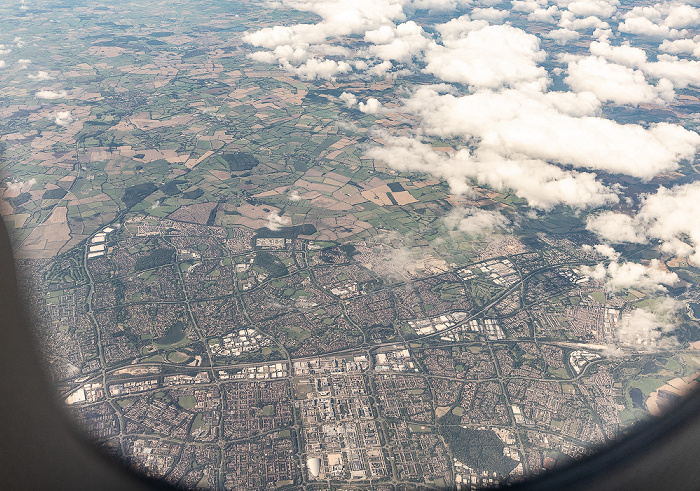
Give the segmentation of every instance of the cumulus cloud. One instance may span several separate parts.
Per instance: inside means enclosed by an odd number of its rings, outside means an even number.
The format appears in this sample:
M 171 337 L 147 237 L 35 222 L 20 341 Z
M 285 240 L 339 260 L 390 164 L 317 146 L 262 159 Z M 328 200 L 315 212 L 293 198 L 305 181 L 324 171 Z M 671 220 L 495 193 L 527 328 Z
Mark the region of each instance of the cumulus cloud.
M 267 222 L 266 227 L 272 231 L 279 231 L 282 227 L 287 225 L 291 223 L 289 219 L 281 216 L 274 212 L 271 212 L 267 217 Z
M 478 8 L 472 9 L 470 14 L 472 19 L 477 20 L 483 20 L 487 21 L 492 24 L 499 24 L 503 23 L 508 16 L 509 16 L 510 12 L 506 10 L 500 10 L 493 7 L 487 8 Z
M 425 10 L 444 11 L 457 9 L 456 8 L 461 5 L 469 5 L 473 2 L 470 0 L 413 0 L 411 3 L 416 9 Z
M 622 32 L 659 38 L 676 37 L 682 34 L 675 29 L 671 29 L 667 26 L 659 25 L 648 19 L 643 17 L 634 17 L 632 18 L 628 18 L 622 23 L 618 25 L 618 29 Z
M 536 159 L 617 173 L 621 173 L 646 179 L 676 168 L 680 160 L 692 157 L 700 143 L 700 135 L 676 125 L 661 123 L 646 128 L 633 124 L 624 125 L 600 117 L 584 115 L 596 111 L 599 106 L 590 100 L 593 94 L 543 93 L 538 91 L 506 90 L 501 92 L 483 91 L 460 97 L 449 94 L 440 94 L 433 88 L 425 87 L 417 90 L 405 103 L 405 110 L 420 117 L 425 131 L 438 136 L 463 137 L 477 143 L 481 149 L 486 149 L 503 156 L 521 155 L 528 159 Z
M 458 39 L 465 36 L 470 32 L 480 30 L 489 25 L 488 21 L 482 20 L 473 20 L 466 14 L 445 23 L 436 25 L 435 28 L 437 32 L 439 32 L 443 39 Z
M 539 22 L 553 24 L 557 23 L 555 16 L 559 14 L 559 9 L 555 6 L 550 6 L 546 8 L 540 8 L 533 11 L 527 17 L 528 21 L 533 22 Z
M 673 40 L 664 40 L 659 47 L 659 50 L 669 54 L 691 54 L 696 58 L 700 58 L 700 35 L 690 38 Z
M 657 57 L 657 62 L 646 63 L 643 67 L 644 71 L 657 78 L 664 78 L 670 80 L 675 86 L 683 88 L 691 85 L 696 86 L 700 85 L 700 61 L 692 60 L 680 59 L 676 56 L 662 54 Z
M 313 24 L 298 24 L 290 26 L 275 26 L 247 32 L 243 35 L 243 41 L 256 47 L 264 48 L 268 51 L 249 54 L 254 60 L 265 62 L 277 62 L 286 69 L 305 79 L 323 78 L 329 80 L 339 74 L 348 72 L 352 69 L 347 62 L 328 59 L 320 59 L 310 54 L 322 46 L 327 49 L 325 43 L 328 39 L 351 34 L 363 34 L 394 22 L 404 20 L 403 3 L 389 0 L 332 0 L 322 1 L 286 0 L 285 6 L 319 15 L 322 20 Z
M 345 35 L 362 33 L 379 27 L 397 20 L 405 20 L 402 1 L 384 0 L 328 0 L 324 1 L 294 0 L 285 0 L 284 5 L 298 10 L 315 13 L 322 18 L 320 22 L 304 25 L 304 33 L 306 42 L 322 42 L 318 39 L 325 39 L 339 35 Z M 277 44 L 290 44 L 285 41 L 281 41 Z
M 577 17 L 587 17 L 594 16 L 600 18 L 609 18 L 615 14 L 620 3 L 616 0 L 609 1 L 603 0 L 576 0 L 566 5 L 566 9 Z
M 662 53 L 650 63 L 644 50 L 625 44 L 614 47 L 608 39 L 615 39 L 609 24 L 621 17 L 630 27 L 640 18 L 680 36 L 682 30 L 693 27 L 697 9 L 669 3 L 634 8 L 624 13 L 618 12 L 619 0 L 513 0 L 512 12 L 524 12 L 531 22 L 558 22 L 558 28 L 540 36 L 565 44 L 592 35 L 600 40 L 589 43 L 590 56 L 580 55 L 558 58 L 567 65 L 565 80 L 574 92 L 546 92 L 551 81 L 543 65 L 547 55 L 541 48 L 538 37 L 510 25 L 490 25 L 505 21 L 509 14 L 498 1 L 482 1 L 467 14 L 428 29 L 405 17 L 417 9 L 448 10 L 471 2 L 454 0 L 284 0 L 275 4 L 319 15 L 318 23 L 268 27 L 243 34 L 244 41 L 262 50 L 249 55 L 258 61 L 276 63 L 302 79 L 333 79 L 339 75 L 361 72 L 365 75 L 394 77 L 423 65 L 423 71 L 445 82 L 469 86 L 444 90 L 426 85 L 408 95 L 399 111 L 417 123 L 415 133 L 405 139 L 383 138 L 388 143 L 369 152 L 399 169 L 427 171 L 447 181 L 455 193 L 468 193 L 473 182 L 499 189 L 510 189 L 536 207 L 546 209 L 559 204 L 583 208 L 618 202 L 617 189 L 600 184 L 595 171 L 625 174 L 643 179 L 676 169 L 681 160 L 693 158 L 700 143 L 700 135 L 677 125 L 662 123 L 647 125 L 621 124 L 601 116 L 601 103 L 629 104 L 664 103 L 674 98 L 674 89 L 700 83 L 700 62 L 672 56 L 692 52 L 695 41 L 663 45 Z M 364 113 L 379 113 L 383 108 L 376 98 L 359 101 L 355 95 L 345 91 L 339 98 L 347 107 L 357 107 Z M 451 154 L 439 152 L 421 143 L 433 136 L 456 139 L 464 146 Z M 355 52 L 339 44 L 339 38 L 350 35 L 365 42 Z M 601 214 L 589 220 L 589 226 L 606 234 L 604 220 L 614 218 Z M 646 240 L 649 236 L 637 231 L 626 235 L 617 230 L 619 240 Z
M 10 54 L 9 53 L 13 50 L 10 48 L 6 47 L 6 45 L 2 44 L 0 44 L 0 55 Z
M 36 73 L 38 74 L 29 74 L 27 75 L 29 79 L 39 81 L 45 81 L 50 80 L 54 78 L 48 72 L 44 71 L 40 71 Z
M 456 208 L 443 218 L 445 224 L 449 230 L 462 232 L 471 236 L 478 236 L 487 235 L 497 231 L 507 229 L 511 222 L 498 211 L 492 211 L 469 207 L 470 208 Z
M 530 13 L 540 9 L 543 5 L 539 2 L 535 0 L 513 0 L 511 3 L 512 7 L 511 11 Z
M 570 12 L 566 11 L 562 13 L 559 23 L 558 22 L 559 27 L 578 31 L 581 30 L 602 29 L 606 29 L 610 27 L 608 23 L 595 16 L 590 16 L 583 18 L 577 18 Z
M 650 261 L 648 266 L 642 264 L 629 262 L 611 262 L 606 268 L 603 264 L 599 264 L 594 267 L 582 267 L 581 271 L 585 274 L 597 280 L 605 282 L 606 288 L 614 291 L 624 289 L 633 288 L 645 291 L 649 291 L 653 292 L 666 290 L 665 286 L 672 286 L 678 283 L 680 280 L 676 273 L 671 272 L 664 269 L 659 261 L 655 259 Z
M 282 46 L 288 46 L 292 47 L 307 46 L 311 43 L 319 43 L 325 41 L 326 37 L 324 32 L 317 29 L 311 24 L 299 24 L 292 26 L 275 26 L 261 29 L 257 31 L 246 33 L 243 37 L 244 41 L 257 47 L 262 47 L 272 49 Z
M 674 96 L 673 85 L 667 79 L 662 79 L 656 87 L 648 83 L 643 72 L 624 66 L 608 62 L 605 58 L 596 56 L 580 57 L 570 57 L 565 57 L 568 61 L 568 75 L 564 80 L 575 92 L 590 91 L 601 101 L 637 105 L 641 103 L 663 102 L 668 100 L 672 100 Z
M 498 190 L 512 190 L 518 196 L 526 199 L 531 206 L 546 209 L 559 204 L 580 208 L 591 206 L 598 206 L 618 200 L 616 194 L 596 181 L 593 174 L 565 170 L 538 160 L 509 160 L 489 151 L 482 151 L 472 156 L 467 149 L 462 149 L 451 155 L 436 151 L 429 145 L 414 139 L 405 137 L 384 137 L 386 146 L 373 148 L 366 152 L 368 156 L 381 160 L 397 170 L 427 172 L 447 181 L 454 193 L 470 195 L 471 191 L 468 181 L 472 179 L 481 185 L 486 185 Z
M 665 2 L 647 6 L 636 6 L 623 16 L 624 22 L 619 24 L 618 29 L 622 32 L 652 37 L 667 38 L 673 38 L 685 36 L 687 32 L 685 28 L 694 27 L 700 25 L 700 11 L 693 6 L 678 2 Z
M 294 73 L 301 78 L 305 80 L 312 80 L 317 78 L 331 80 L 335 78 L 338 74 L 348 73 L 352 70 L 351 66 L 345 61 L 338 61 L 327 59 L 310 58 L 302 64 L 295 66 L 287 61 L 283 62 L 283 66 L 288 70 Z
M 537 64 L 546 58 L 545 52 L 540 50 L 538 38 L 512 26 L 500 25 L 498 26 L 486 26 L 481 29 L 469 32 L 462 38 L 444 40 L 444 45 L 433 44 L 426 52 L 425 57 L 427 63 L 424 72 L 433 74 L 444 81 L 462 83 L 477 88 L 497 88 L 505 85 L 512 86 L 529 82 L 536 82 L 541 86 L 545 86 L 547 82 L 546 70 Z
M 64 90 L 60 91 L 46 90 L 41 90 L 36 93 L 36 97 L 40 99 L 47 99 L 49 100 L 65 98 L 67 97 L 67 92 Z
M 667 6 L 665 4 L 660 8 L 665 15 L 664 24 L 672 28 L 686 28 L 700 26 L 700 10 L 690 5 L 682 3 L 674 3 Z
M 57 113 L 56 112 L 55 120 L 55 124 L 59 125 L 60 126 L 67 126 L 74 121 L 73 120 L 73 119 L 70 111 L 61 111 Z
M 377 76 L 385 76 L 389 70 L 393 69 L 393 65 L 391 61 L 386 60 L 373 66 L 367 71 L 370 75 Z
M 340 100 L 344 102 L 347 107 L 350 108 L 356 105 L 357 103 L 357 99 L 355 95 L 351 93 L 345 92 L 343 92 L 339 97 Z
M 557 44 L 564 45 L 571 41 L 574 41 L 580 38 L 580 34 L 576 31 L 565 28 L 561 28 L 550 31 L 544 37 L 554 40 Z
M 589 50 L 593 55 L 602 57 L 612 62 L 631 68 L 636 68 L 645 64 L 647 60 L 647 53 L 641 48 L 632 47 L 628 44 L 623 44 L 619 46 L 613 46 L 607 42 L 593 41 L 590 45 Z
M 675 327 L 674 319 L 683 305 L 669 297 L 662 297 L 655 301 L 652 309 L 647 310 L 638 308 L 622 315 L 616 334 L 618 343 L 624 346 L 640 350 L 652 350 L 664 347 L 671 347 L 677 345 L 677 341 L 668 335 Z
M 385 60 L 393 60 L 401 62 L 409 62 L 415 56 L 424 50 L 428 46 L 429 41 L 422 28 L 412 21 L 411 21 L 394 26 L 383 26 L 376 30 L 365 32 L 364 40 L 374 44 L 369 47 L 369 52 L 373 55 Z
M 645 235 L 638 230 L 633 217 L 620 213 L 608 211 L 589 217 L 587 221 L 587 229 L 595 233 L 609 242 L 614 243 L 642 243 L 646 241 Z
M 631 216 L 610 212 L 605 212 L 588 220 L 587 228 L 610 242 L 644 242 L 650 239 L 658 240 L 663 251 L 682 257 L 687 257 L 696 264 L 700 264 L 700 222 L 697 218 L 700 214 L 700 181 L 668 188 L 660 187 L 656 193 L 644 195 L 639 212 Z
M 382 106 L 380 102 L 375 98 L 369 98 L 365 103 L 361 102 L 359 103 L 358 107 L 361 112 L 368 114 L 375 114 L 381 111 Z
M 620 255 L 614 248 L 606 244 L 598 244 L 593 247 L 595 251 L 611 260 L 616 261 L 619 259 Z
M 298 191 L 294 190 L 288 194 L 288 198 L 292 201 L 294 202 L 299 201 L 302 199 Z
M 0 68 L 4 68 L 6 66 L 6 62 L 4 60 L 0 60 Z
M 36 178 L 32 178 L 27 181 L 20 181 L 10 182 L 6 183 L 8 192 L 14 193 L 27 192 L 37 183 Z

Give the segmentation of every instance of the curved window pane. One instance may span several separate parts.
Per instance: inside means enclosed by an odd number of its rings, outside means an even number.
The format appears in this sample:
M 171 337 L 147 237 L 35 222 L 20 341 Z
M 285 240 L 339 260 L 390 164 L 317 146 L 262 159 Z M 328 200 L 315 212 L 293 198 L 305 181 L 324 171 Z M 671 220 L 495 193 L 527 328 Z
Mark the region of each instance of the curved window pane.
M 352 483 L 377 490 L 405 484 L 464 489 L 518 481 L 576 461 L 666 411 L 697 384 L 700 344 L 698 281 L 700 193 L 696 170 L 700 11 L 676 1 L 644 7 L 616 2 L 464 2 L 457 0 L 339 0 L 111 2 L 24 0 L 0 6 L 0 88 L 3 161 L 0 209 L 9 230 L 33 322 L 55 388 L 75 420 L 98 444 L 142 472 L 188 488 L 257 489 Z

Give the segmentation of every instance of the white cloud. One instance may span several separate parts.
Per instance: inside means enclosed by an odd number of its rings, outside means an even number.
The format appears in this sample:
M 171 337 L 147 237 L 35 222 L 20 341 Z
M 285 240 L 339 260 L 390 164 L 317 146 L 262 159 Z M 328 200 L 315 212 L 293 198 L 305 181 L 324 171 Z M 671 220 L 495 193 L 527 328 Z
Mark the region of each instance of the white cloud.
M 583 18 L 575 18 L 571 12 L 565 12 L 562 13 L 561 18 L 558 24 L 559 27 L 574 30 L 605 29 L 610 27 L 608 23 L 595 16 L 590 16 Z
M 527 18 L 530 22 L 539 22 L 552 24 L 556 24 L 555 15 L 559 15 L 559 9 L 555 6 L 550 6 L 544 10 L 544 8 L 538 9 L 529 14 Z
M 4 68 L 6 66 L 6 62 L 4 60 L 0 60 L 0 68 Z
M 612 243 L 621 243 L 625 242 L 634 243 L 642 243 L 646 241 L 645 235 L 639 231 L 635 225 L 633 217 L 620 213 L 608 211 L 589 217 L 587 221 L 587 229 L 592 231 L 601 237 Z
M 310 58 L 301 65 L 295 66 L 288 62 L 283 63 L 284 68 L 294 73 L 301 78 L 307 80 L 312 80 L 317 78 L 331 80 L 337 75 L 350 72 L 352 68 L 347 62 L 343 61 L 338 62 L 334 60 L 326 59 L 322 60 L 317 58 Z
M 470 32 L 480 30 L 489 25 L 488 21 L 482 20 L 471 20 L 469 15 L 462 15 L 443 24 L 439 24 L 435 26 L 435 30 L 441 34 L 443 40 L 452 39 L 458 39 L 465 36 Z
M 512 6 L 512 10 L 518 12 L 523 12 L 528 13 L 535 12 L 543 6 L 540 3 L 534 0 L 514 0 L 511 2 Z
M 537 160 L 509 160 L 489 151 L 484 151 L 472 156 L 467 149 L 461 149 L 451 156 L 434 150 L 429 145 L 407 137 L 384 137 L 387 146 L 371 148 L 367 153 L 368 156 L 381 160 L 397 170 L 426 172 L 447 181 L 454 193 L 471 195 L 471 189 L 467 181 L 473 179 L 481 185 L 486 185 L 496 190 L 513 190 L 517 196 L 526 199 L 531 206 L 546 209 L 559 204 L 580 208 L 591 206 L 599 206 L 618 199 L 616 195 L 596 181 L 594 174 L 563 170 L 559 167 Z
M 368 98 L 366 103 L 360 102 L 358 106 L 359 110 L 364 113 L 369 114 L 375 114 L 381 111 L 382 106 L 380 102 L 375 98 Z
M 604 256 L 613 261 L 617 261 L 621 254 L 614 250 L 614 248 L 606 244 L 596 244 L 593 248 L 600 254 Z
M 675 87 L 694 85 L 700 80 L 700 63 L 671 56 L 696 49 L 689 44 L 665 44 L 667 54 L 650 63 L 644 50 L 625 44 L 613 47 L 607 39 L 615 39 L 607 19 L 614 25 L 620 15 L 632 25 L 640 18 L 677 36 L 692 25 L 696 9 L 680 8 L 678 3 L 636 7 L 626 13 L 618 12 L 619 0 L 514 0 L 511 12 L 524 12 L 531 21 L 558 22 L 560 28 L 543 35 L 562 44 L 592 36 L 600 40 L 589 43 L 591 55 L 559 58 L 569 64 L 565 80 L 575 92 L 546 92 L 550 80 L 543 64 L 547 57 L 536 36 L 509 25 L 489 25 L 505 21 L 509 13 L 499 1 L 482 1 L 467 14 L 429 29 L 405 18 L 417 9 L 449 10 L 471 2 L 446 0 L 284 0 L 277 5 L 317 14 L 321 19 L 315 23 L 270 27 L 246 33 L 243 40 L 262 49 L 251 56 L 258 61 L 277 63 L 300 78 L 333 80 L 338 74 L 396 77 L 425 63 L 423 71 L 443 81 L 469 87 L 441 89 L 423 86 L 404 99 L 400 111 L 417 124 L 415 134 L 403 140 L 384 137 L 387 145 L 369 151 L 396 168 L 429 172 L 447 181 L 455 193 L 468 193 L 473 182 L 499 190 L 510 189 L 535 207 L 546 209 L 559 204 L 582 208 L 618 202 L 618 187 L 608 188 L 599 181 L 596 171 L 626 174 L 643 179 L 676 169 L 680 160 L 693 157 L 700 144 L 700 134 L 666 123 L 648 125 L 620 124 L 601 116 L 601 103 L 631 104 L 662 103 L 673 99 Z M 457 139 L 465 146 L 450 155 L 424 147 L 421 141 L 434 136 Z M 366 113 L 379 113 L 383 107 L 376 98 L 358 101 L 356 96 L 344 91 L 339 100 Z M 366 41 L 355 52 L 339 44 L 347 34 Z M 588 226 L 603 229 L 603 215 L 591 220 Z M 646 240 L 647 234 L 635 231 L 625 239 Z
M 568 57 L 568 75 L 564 81 L 576 92 L 590 91 L 602 102 L 613 102 L 619 104 L 631 104 L 650 103 L 655 102 L 662 103 L 666 100 L 672 100 L 674 96 L 673 87 L 668 81 L 662 82 L 656 87 L 648 83 L 642 71 L 611 63 L 601 57 L 590 56 L 586 57 Z
M 611 28 L 596 28 L 591 36 L 600 42 L 609 42 L 610 38 L 614 37 L 614 34 Z
M 412 5 L 417 9 L 426 10 L 445 11 L 457 9 L 456 8 L 461 5 L 469 5 L 473 2 L 470 0 L 413 0 Z
M 700 182 L 676 186 L 669 189 L 662 187 L 655 193 L 646 197 L 636 219 L 642 225 L 647 236 L 661 240 L 663 249 L 682 256 L 689 255 L 695 264 L 700 264 L 700 222 L 697 218 L 700 214 Z
M 608 60 L 618 64 L 626 66 L 630 68 L 636 68 L 645 64 L 647 60 L 647 54 L 643 49 L 629 46 L 628 44 L 623 44 L 619 46 L 613 46 L 606 42 L 592 41 L 588 50 L 594 55 L 603 57 Z
M 323 42 L 330 37 L 364 33 L 369 30 L 376 29 L 395 20 L 404 20 L 405 16 L 403 12 L 402 3 L 388 0 L 330 0 L 328 1 L 285 1 L 285 5 L 302 11 L 313 12 L 321 16 L 322 21 L 312 24 L 298 24 L 291 26 L 276 26 L 248 32 L 243 37 L 244 41 L 255 46 L 271 49 L 284 45 L 314 44 Z
M 489 150 L 504 157 L 521 155 L 523 159 L 536 159 L 629 175 L 648 179 L 659 173 L 676 169 L 680 160 L 692 157 L 700 143 L 700 135 L 676 125 L 661 123 L 646 128 L 633 124 L 623 125 L 600 117 L 580 115 L 598 108 L 585 93 L 577 95 L 553 92 L 546 94 L 537 91 L 507 90 L 502 92 L 478 91 L 473 94 L 459 97 L 449 94 L 439 94 L 434 88 L 420 88 L 405 103 L 405 111 L 421 117 L 424 131 L 437 136 L 461 137 L 477 142 L 480 149 Z
M 73 120 L 73 119 L 70 111 L 61 111 L 56 113 L 55 120 L 55 124 L 56 124 L 60 126 L 67 126 L 74 121 Z
M 647 6 L 636 6 L 623 16 L 624 22 L 619 24 L 618 29 L 622 32 L 652 37 L 667 38 L 675 38 L 685 36 L 687 32 L 684 28 L 693 27 L 700 25 L 700 11 L 694 7 L 678 2 L 665 2 Z
M 367 42 L 377 44 L 386 44 L 392 42 L 396 37 L 396 26 L 392 25 L 384 25 L 377 29 L 365 32 L 364 39 Z
M 571 41 L 574 41 L 580 38 L 580 34 L 576 31 L 564 28 L 560 28 L 551 31 L 544 35 L 544 37 L 554 40 L 557 44 L 564 45 Z
M 401 62 L 409 62 L 415 56 L 424 50 L 428 46 L 429 41 L 422 28 L 412 21 L 408 21 L 395 27 L 383 26 L 376 30 L 366 32 L 364 40 L 375 44 L 369 47 L 369 52 L 374 56 L 387 60 L 393 60 Z
M 296 202 L 301 200 L 302 199 L 298 191 L 294 190 L 288 194 L 288 199 L 289 197 L 290 201 Z
M 381 77 L 386 75 L 393 67 L 393 65 L 391 61 L 386 60 L 382 62 L 372 66 L 367 72 L 368 74 Z
M 367 70 L 369 66 L 367 62 L 364 60 L 351 60 L 351 65 L 357 70 L 362 71 Z
M 262 47 L 272 49 L 282 46 L 307 46 L 311 43 L 319 43 L 325 41 L 326 38 L 325 33 L 315 28 L 315 26 L 310 24 L 300 24 L 292 26 L 275 26 L 244 34 L 243 39 L 244 41 L 257 47 Z
M 700 25 L 700 11 L 696 8 L 686 4 L 677 3 L 675 4 L 671 4 L 665 12 L 664 24 L 672 28 L 683 29 L 681 28 L 695 27 Z
M 335 75 L 350 72 L 350 65 L 344 61 L 325 60 L 312 57 L 307 60 L 308 52 L 324 51 L 328 39 L 346 35 L 359 34 L 378 29 L 382 26 L 391 25 L 397 20 L 405 20 L 403 9 L 403 1 L 381 0 L 328 0 L 324 1 L 286 0 L 285 6 L 304 11 L 316 13 L 323 19 L 315 24 L 298 24 L 290 26 L 275 26 L 247 32 L 243 36 L 243 41 L 257 47 L 265 48 L 270 51 L 253 53 L 249 56 L 258 61 L 267 62 L 277 61 L 286 69 L 305 79 L 321 78 L 332 79 Z
M 621 32 L 660 38 L 677 37 L 681 35 L 676 29 L 671 29 L 666 26 L 656 24 L 650 20 L 642 17 L 627 18 L 623 23 L 619 24 L 618 28 Z
M 642 199 L 642 204 L 638 212 L 632 216 L 623 215 L 611 212 L 606 212 L 588 220 L 587 228 L 610 242 L 643 242 L 649 239 L 658 240 L 663 251 L 683 257 L 689 257 L 693 263 L 700 265 L 700 222 L 697 218 L 700 214 L 700 181 L 668 188 L 660 187 L 656 193 L 645 195 Z
M 28 74 L 27 77 L 32 80 L 41 81 L 45 81 L 50 80 L 54 78 L 48 72 L 44 71 L 40 71 L 36 73 L 38 74 Z
M 7 190 L 13 193 L 28 192 L 38 181 L 34 178 L 29 179 L 31 180 L 25 181 L 7 182 Z
M 68 93 L 64 90 L 58 92 L 51 90 L 41 90 L 36 93 L 36 97 L 40 99 L 46 99 L 50 100 L 55 99 L 66 98 Z
M 357 104 L 357 99 L 355 95 L 351 93 L 345 92 L 343 92 L 339 97 L 340 100 L 344 102 L 349 109 Z
M 700 36 L 696 36 L 691 39 L 690 38 L 674 40 L 664 40 L 659 47 L 659 50 L 669 54 L 691 54 L 696 58 L 700 58 Z
M 536 82 L 541 86 L 545 86 L 547 82 L 546 70 L 537 63 L 545 60 L 546 53 L 540 49 L 538 38 L 512 26 L 500 25 L 488 26 L 476 31 L 470 31 L 464 38 L 444 40 L 444 46 L 433 44 L 426 52 L 425 58 L 427 63 L 424 72 L 433 74 L 444 81 L 462 83 L 477 88 L 483 87 L 496 88 L 506 85 L 515 86 L 524 82 Z
M 640 350 L 652 350 L 664 347 L 671 347 L 677 345 L 677 339 L 663 335 L 674 329 L 675 325 L 674 318 L 683 305 L 669 297 L 661 297 L 654 302 L 653 310 L 635 309 L 628 313 L 623 314 L 616 334 L 618 343 L 622 345 Z
M 655 259 L 650 261 L 648 266 L 642 264 L 629 262 L 620 263 L 616 262 L 611 262 L 606 269 L 605 265 L 599 264 L 594 267 L 582 266 L 581 271 L 585 274 L 600 281 L 605 281 L 606 288 L 614 291 L 631 288 L 640 290 L 653 292 L 660 291 L 666 291 L 665 286 L 672 286 L 680 281 L 679 277 L 675 273 L 665 270 L 659 261 Z
M 510 221 L 498 211 L 489 211 L 471 207 L 469 208 L 455 208 L 447 215 L 443 219 L 449 230 L 462 232 L 471 236 L 478 236 L 490 234 L 500 230 L 504 230 L 508 228 Z
M 509 11 L 505 10 L 501 10 L 491 7 L 487 8 L 476 8 L 472 10 L 470 14 L 472 19 L 477 20 L 484 20 L 489 22 L 492 24 L 502 24 L 509 15 Z
M 266 227 L 273 231 L 279 231 L 282 227 L 287 225 L 292 222 L 288 218 L 280 216 L 277 213 L 273 212 L 267 216 L 267 222 Z
M 391 0 L 324 0 L 320 1 L 308 0 L 285 0 L 284 5 L 298 10 L 316 13 L 323 21 L 313 24 L 314 30 L 322 33 L 327 37 L 363 33 L 397 20 L 404 21 L 405 17 L 402 6 L 407 2 Z
M 569 3 L 566 7 L 568 11 L 569 11 L 578 17 L 585 17 L 594 16 L 600 18 L 610 18 L 617 10 L 617 6 L 619 6 L 619 1 L 615 0 L 610 1 L 600 0 L 577 0 Z
M 700 86 L 700 61 L 694 60 L 679 59 L 678 57 L 670 55 L 660 54 L 655 62 L 646 63 L 642 68 L 645 72 L 657 78 L 665 78 L 671 81 L 678 87 L 684 88 L 690 85 L 695 86 Z

